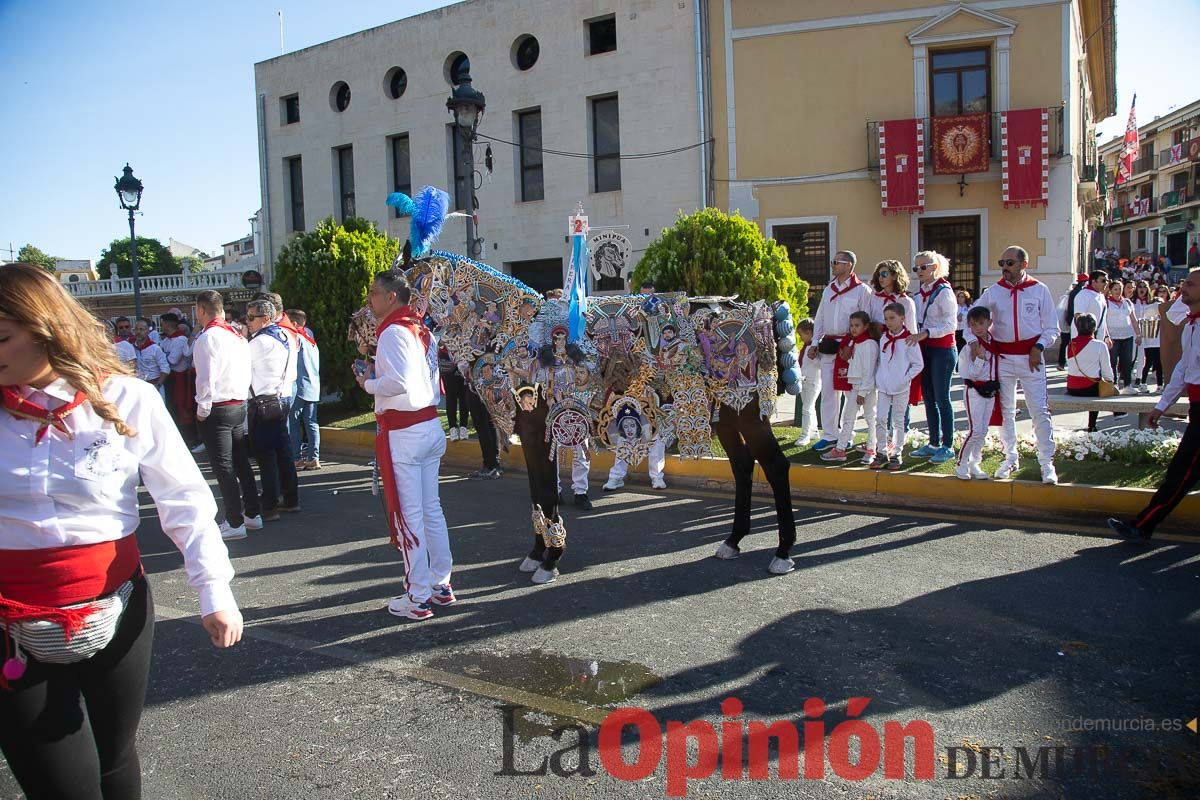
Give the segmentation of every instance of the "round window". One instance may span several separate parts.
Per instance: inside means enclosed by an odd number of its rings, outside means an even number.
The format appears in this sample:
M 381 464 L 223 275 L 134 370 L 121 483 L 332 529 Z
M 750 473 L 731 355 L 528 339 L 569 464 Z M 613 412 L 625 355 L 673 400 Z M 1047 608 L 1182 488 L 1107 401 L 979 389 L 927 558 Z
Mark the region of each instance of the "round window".
M 520 71 L 525 71 L 536 65 L 540 52 L 540 46 L 538 41 L 533 35 L 525 35 L 520 37 L 514 42 L 513 55 L 513 63 Z
M 407 75 L 404 69 L 395 67 L 389 70 L 385 79 L 386 90 L 389 97 L 393 99 L 398 99 L 405 93 L 407 86 Z
M 351 90 L 347 83 L 340 81 L 335 83 L 331 90 L 330 97 L 331 107 L 337 112 L 344 112 L 350 104 L 351 98 Z
M 462 53 L 458 53 L 451 61 L 449 67 L 449 80 L 452 85 L 457 86 L 461 83 L 464 77 L 469 75 L 470 69 L 470 62 L 468 57 Z

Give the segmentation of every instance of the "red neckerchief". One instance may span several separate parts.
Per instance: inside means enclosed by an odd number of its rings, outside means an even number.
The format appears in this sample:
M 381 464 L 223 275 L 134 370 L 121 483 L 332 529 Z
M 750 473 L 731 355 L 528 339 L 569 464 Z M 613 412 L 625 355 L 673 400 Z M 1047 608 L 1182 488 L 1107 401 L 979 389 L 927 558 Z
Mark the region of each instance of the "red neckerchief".
M 852 272 L 849 277 L 847 284 L 843 289 L 838 289 L 836 282 L 830 283 L 829 287 L 832 292 L 831 299 L 835 299 L 859 286 L 863 283 L 858 279 L 856 274 Z
M 1005 279 L 1000 279 L 996 284 L 1010 291 L 1015 300 L 1018 292 L 1034 285 L 1038 282 L 1034 279 L 1026 276 L 1026 278 L 1016 285 L 1011 284 Z
M 1194 325 L 1200 318 L 1200 310 L 1195 312 L 1189 312 L 1184 321 L 1186 323 L 1189 325 Z
M 1068 356 L 1073 357 L 1077 356 L 1094 338 L 1090 335 L 1072 337 L 1067 349 Z
M 53 427 L 69 438 L 73 438 L 63 419 L 87 399 L 83 392 L 77 390 L 73 400 L 53 410 L 49 410 L 38 404 L 21 396 L 17 386 L 1 386 L 3 408 L 15 417 L 32 420 L 39 423 L 35 441 L 39 444 L 49 427 Z
M 976 341 L 978 341 L 983 348 L 994 356 L 998 355 L 998 349 L 996 346 L 994 339 L 990 338 L 986 340 L 977 337 Z
M 314 338 L 308 334 L 307 330 L 302 328 L 291 327 L 287 329 L 295 333 L 300 337 L 308 341 L 311 345 L 316 346 L 316 343 Z
M 147 338 L 146 343 L 140 345 L 135 342 L 134 343 L 135 348 L 140 352 L 146 350 L 147 348 L 156 343 L 148 337 Z
M 186 337 L 187 334 L 177 328 L 175 331 L 168 336 L 168 338 L 173 338 Z
M 871 337 L 869 331 L 865 331 L 857 336 L 854 336 L 847 334 L 839 341 L 839 347 L 850 346 L 850 355 L 852 356 L 854 350 L 854 346 L 865 341 Z
M 304 338 L 309 338 L 294 326 L 290 320 L 284 314 L 279 320 L 274 323 L 288 332 L 289 332 L 298 338 L 304 335 Z
M 940 277 L 931 283 L 928 290 L 921 288 L 919 292 L 923 302 L 927 302 L 939 285 L 944 284 L 949 285 L 949 283 L 944 277 Z
M 409 305 L 404 305 L 388 314 L 379 324 L 376 331 L 377 339 L 389 325 L 398 325 L 407 329 L 422 343 L 427 354 L 432 342 L 432 336 L 422 319 Z
M 909 337 L 912 333 L 905 327 L 900 334 L 894 336 L 887 329 L 883 333 L 885 341 L 881 349 L 885 354 L 891 348 L 895 349 L 895 343 Z
M 1120 307 L 1123 305 L 1123 299 L 1118 300 L 1114 300 L 1111 298 L 1106 298 L 1108 303 L 1115 306 Z
M 895 294 L 891 294 L 880 291 L 874 293 L 874 296 L 882 299 L 885 304 L 899 301 L 898 300 L 899 296 Z
M 241 334 L 230 324 L 225 319 L 215 318 L 205 325 L 202 334 L 212 328 L 220 328 L 241 337 Z

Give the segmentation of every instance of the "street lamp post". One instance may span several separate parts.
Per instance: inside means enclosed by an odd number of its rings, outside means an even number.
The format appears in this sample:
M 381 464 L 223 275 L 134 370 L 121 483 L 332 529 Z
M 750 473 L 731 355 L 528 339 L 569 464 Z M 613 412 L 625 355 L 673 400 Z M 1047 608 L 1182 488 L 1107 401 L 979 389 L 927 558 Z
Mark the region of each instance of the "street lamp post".
M 475 197 L 473 147 L 476 132 L 486 107 L 484 95 L 472 87 L 472 82 L 469 71 L 465 70 L 458 76 L 459 80 L 446 104 L 448 111 L 453 114 L 461 145 L 463 161 L 469 186 L 466 227 L 467 257 L 477 257 L 474 224 L 474 217 L 476 206 Z
M 141 298 L 134 215 L 139 208 L 143 190 L 143 185 L 141 181 L 133 176 L 132 170 L 127 162 L 123 172 L 123 176 L 116 180 L 114 188 L 119 198 L 122 209 L 127 210 L 130 231 L 131 245 L 131 261 L 134 293 L 135 317 L 142 317 Z

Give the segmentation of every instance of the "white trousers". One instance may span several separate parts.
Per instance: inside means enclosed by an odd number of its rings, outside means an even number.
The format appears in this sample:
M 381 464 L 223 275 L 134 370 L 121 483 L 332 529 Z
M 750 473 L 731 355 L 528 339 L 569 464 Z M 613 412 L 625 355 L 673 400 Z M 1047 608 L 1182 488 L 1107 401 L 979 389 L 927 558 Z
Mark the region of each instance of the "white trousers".
M 664 443 L 661 439 L 656 437 L 651 443 L 648 456 L 648 468 L 649 476 L 653 479 L 662 479 L 664 474 L 666 448 Z M 629 465 L 624 461 L 618 458 L 614 462 L 609 474 L 609 480 L 623 480 L 628 473 Z
M 840 426 L 839 413 L 839 407 L 841 398 L 844 393 L 834 389 L 834 355 L 821 354 L 821 388 L 820 392 L 822 431 L 822 438 L 831 441 L 837 441 Z
M 964 385 L 964 402 L 968 418 L 968 432 L 958 456 L 957 465 L 979 467 L 996 398 L 985 398 L 973 389 Z
M 439 421 L 435 419 L 419 423 L 408 428 L 389 432 L 389 444 L 402 516 L 413 541 L 403 542 L 406 590 L 416 602 L 424 602 L 430 598 L 434 585 L 449 584 L 453 565 L 449 542 L 447 525 L 440 502 L 438 476 L 441 459 L 446 449 L 446 439 Z
M 887 450 L 890 455 L 900 455 L 903 449 L 906 433 L 905 417 L 909 399 L 909 392 L 905 391 L 894 395 L 886 394 L 880 391 L 877 395 L 875 419 L 876 439 L 880 453 Z M 888 423 L 889 412 L 892 421 L 889 439 Z
M 802 378 L 801 393 L 797 401 L 801 403 L 802 413 L 802 433 L 803 437 L 811 438 L 816 434 L 817 424 L 816 406 L 817 398 L 821 393 L 823 384 L 821 374 L 817 373 L 809 377 Z
M 1051 417 L 1047 397 L 1047 381 L 1045 363 L 1036 371 L 1030 371 L 1028 355 L 1001 355 L 999 369 L 1000 392 L 1003 423 L 1001 437 L 1007 460 L 1015 462 L 1018 458 L 1015 419 L 1016 406 L 1015 394 L 1018 383 L 1023 391 L 1028 409 L 1033 420 L 1037 444 L 1039 463 L 1044 466 L 1052 464 L 1055 447 Z
M 866 391 L 853 390 L 845 393 L 846 397 L 846 402 L 842 417 L 842 424 L 837 444 L 838 448 L 844 450 L 848 448 L 853 439 L 854 429 L 861 409 L 862 415 L 867 424 L 867 431 L 868 435 L 867 448 L 873 450 L 877 448 L 877 437 L 875 421 L 876 417 L 876 403 L 877 393 L 874 389 Z M 858 404 L 858 397 L 864 398 L 864 402 L 861 408 Z
M 561 448 L 558 455 L 558 466 L 560 470 L 566 453 L 571 451 L 571 465 L 572 488 L 575 495 L 587 494 L 588 490 L 588 480 L 590 469 L 590 454 L 587 443 L 570 448 Z M 561 474 L 556 474 L 556 490 L 561 493 Z

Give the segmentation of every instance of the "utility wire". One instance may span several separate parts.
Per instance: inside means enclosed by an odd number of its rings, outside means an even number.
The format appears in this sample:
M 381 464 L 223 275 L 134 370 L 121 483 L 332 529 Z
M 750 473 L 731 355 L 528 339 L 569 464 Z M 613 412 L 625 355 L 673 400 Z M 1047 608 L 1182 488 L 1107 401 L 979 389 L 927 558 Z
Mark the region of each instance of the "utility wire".
M 704 147 L 714 143 L 713 139 L 677 148 L 655 152 L 627 154 L 623 153 L 610 156 L 598 156 L 594 154 L 563 151 L 526 145 L 490 136 L 480 133 L 475 133 L 476 137 L 530 151 L 545 154 L 565 157 L 586 159 L 607 158 L 618 158 L 622 160 L 630 160 L 663 157 Z
M 757 178 L 735 179 L 712 178 L 715 182 L 767 184 L 774 183 L 785 183 L 794 182 L 800 180 L 809 180 L 857 173 L 872 169 L 868 166 L 854 170 L 847 170 L 827 173 L 773 178 Z

